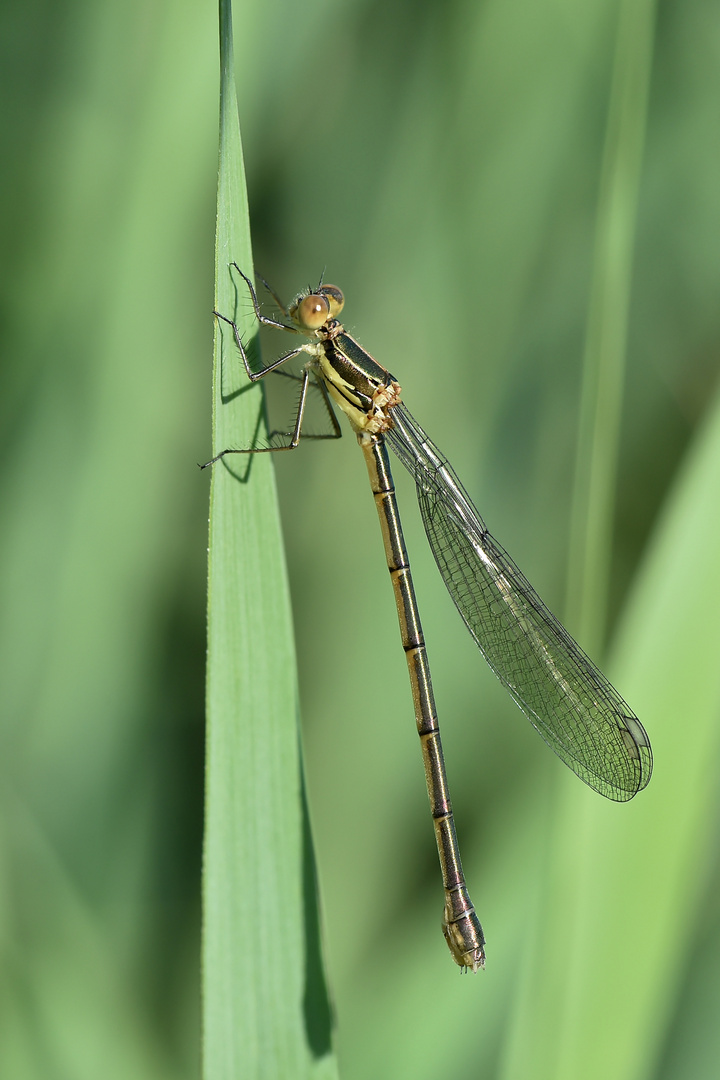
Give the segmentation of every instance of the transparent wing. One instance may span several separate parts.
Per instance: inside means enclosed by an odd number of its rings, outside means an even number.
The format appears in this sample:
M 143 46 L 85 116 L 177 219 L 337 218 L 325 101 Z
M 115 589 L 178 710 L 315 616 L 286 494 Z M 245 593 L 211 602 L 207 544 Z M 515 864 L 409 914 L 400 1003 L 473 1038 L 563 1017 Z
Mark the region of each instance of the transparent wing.
M 503 548 L 493 539 L 450 465 L 406 409 L 401 404 L 393 410 L 394 427 L 385 434 L 388 444 L 414 477 L 423 521 L 431 549 L 451 597 L 487 662 L 549 746 L 588 785 L 610 799 L 626 802 L 648 783 L 652 769 L 652 754 L 647 733 L 623 699 L 548 609 Z

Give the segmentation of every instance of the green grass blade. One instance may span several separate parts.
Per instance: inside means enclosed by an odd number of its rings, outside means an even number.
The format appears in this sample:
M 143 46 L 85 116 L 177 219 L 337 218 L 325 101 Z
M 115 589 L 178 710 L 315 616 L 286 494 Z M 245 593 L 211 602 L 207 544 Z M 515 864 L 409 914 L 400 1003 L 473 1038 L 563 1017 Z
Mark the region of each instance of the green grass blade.
M 204 901 L 204 1075 L 207 1080 L 266 1079 L 335 1076 L 331 1044 L 331 1016 L 320 959 L 314 867 L 306 815 L 299 744 L 296 669 L 287 581 L 271 457 L 231 457 L 214 467 L 211 494 L 208 623 L 208 739 Z M 230 275 L 228 263 L 235 259 L 249 274 L 251 260 L 247 205 L 233 72 L 230 1 L 221 3 L 221 116 L 216 251 L 216 309 L 237 319 L 248 337 L 255 331 L 250 306 Z M 250 388 L 228 326 L 218 323 L 215 337 L 214 448 L 249 445 L 263 414 L 261 387 Z

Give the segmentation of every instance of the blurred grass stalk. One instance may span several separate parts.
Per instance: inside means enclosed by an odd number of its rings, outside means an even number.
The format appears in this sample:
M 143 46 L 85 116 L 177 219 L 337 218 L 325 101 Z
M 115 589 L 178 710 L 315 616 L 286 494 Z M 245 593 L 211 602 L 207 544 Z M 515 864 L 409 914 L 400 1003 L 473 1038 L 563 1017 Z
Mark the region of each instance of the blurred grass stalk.
M 203 215 L 207 202 L 207 16 L 196 6 L 160 4 L 65 4 L 43 9 L 4 8 L 2 83 L 9 103 L 3 117 L 2 407 L 4 444 L 0 533 L 1 836 L 0 1076 L 17 1080 L 174 1079 L 189 1077 L 197 1058 L 197 851 L 194 823 L 199 776 L 183 767 L 195 737 L 195 577 L 183 543 L 196 544 L 197 496 L 185 482 L 201 435 L 195 420 L 203 330 L 195 316 L 196 297 L 209 277 L 194 235 L 177 227 Z M 167 674 L 176 655 L 183 655 L 183 669 Z
M 537 919 L 530 938 L 530 954 L 507 1045 L 503 1077 L 563 1080 L 574 1078 L 628 1080 L 652 1076 L 673 1033 L 673 1018 L 680 1005 L 686 970 L 693 979 L 693 945 L 702 895 L 712 872 L 717 799 L 718 716 L 720 709 L 717 657 L 720 650 L 720 567 L 716 539 L 720 525 L 720 393 L 687 459 L 657 528 L 617 643 L 619 681 L 650 727 L 658 768 L 648 790 L 630 806 L 612 806 L 572 788 L 572 778 L 560 789 Z M 717 1003 L 717 980 L 704 1004 L 705 1020 L 677 1031 L 674 1068 L 660 1070 L 664 1080 L 710 1076 L 717 1059 L 711 1055 L 716 1041 L 710 1020 Z M 705 1044 L 700 1052 L 695 1044 L 699 1033 Z
M 619 439 L 621 424 L 636 223 L 652 64 L 655 11 L 655 0 L 623 0 L 620 8 L 596 219 L 594 259 L 583 365 L 583 376 L 567 582 L 567 620 L 570 629 L 590 655 L 598 655 L 603 646 L 610 573 Z
M 204 878 L 204 1080 L 245 1080 L 335 1076 L 330 1013 L 320 953 L 314 865 L 305 805 L 298 725 L 298 690 L 287 578 L 271 456 L 229 457 L 214 467 L 211 490 L 208 611 L 207 754 L 207 800 Z M 250 275 L 252 264 L 247 202 L 234 77 L 230 0 L 220 0 L 221 89 L 216 252 L 216 309 L 236 319 L 247 338 L 257 331 L 251 305 L 228 267 L 234 260 Z M 263 389 L 249 384 L 229 326 L 216 322 L 215 340 L 213 452 L 229 446 L 249 446 L 264 417 Z
M 715 539 L 719 526 L 716 494 L 720 480 L 720 403 L 717 399 L 660 519 L 614 650 L 618 683 L 649 728 L 659 766 L 649 789 L 629 808 L 609 806 L 579 790 L 570 777 L 560 777 L 540 901 L 525 974 L 505 1052 L 503 1076 L 553 1080 L 601 1077 L 629 1080 L 653 1073 L 676 1001 L 707 872 L 707 855 L 716 800 L 711 762 L 717 760 L 717 653 L 720 637 L 717 599 L 720 583 Z M 585 354 L 582 407 L 569 574 L 569 624 L 586 648 L 598 653 L 602 642 L 609 569 L 635 226 L 651 66 L 655 6 L 648 0 L 626 0 L 621 6 L 597 217 L 595 262 Z M 693 718 L 691 738 L 682 721 Z

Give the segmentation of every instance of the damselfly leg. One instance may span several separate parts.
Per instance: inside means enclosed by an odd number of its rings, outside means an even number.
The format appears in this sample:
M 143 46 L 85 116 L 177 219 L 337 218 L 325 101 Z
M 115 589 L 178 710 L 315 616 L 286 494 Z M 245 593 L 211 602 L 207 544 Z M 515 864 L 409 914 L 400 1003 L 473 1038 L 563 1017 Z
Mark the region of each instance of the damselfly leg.
M 285 432 L 275 429 L 268 433 L 268 439 L 279 438 L 290 440 L 281 445 L 257 446 L 246 448 L 226 448 L 199 467 L 204 469 L 227 455 L 286 451 L 296 449 L 301 438 L 317 440 L 336 439 L 343 435 L 330 400 L 324 381 L 314 373 L 310 364 L 305 365 L 300 375 L 278 369 L 289 361 L 303 353 L 312 352 L 312 347 L 305 344 L 285 353 L 257 371 L 253 370 L 238 327 L 235 321 L 214 310 L 215 316 L 230 326 L 248 378 L 253 383 L 257 383 L 271 373 L 300 383 L 300 389 L 295 418 L 291 431 Z M 308 389 L 316 389 L 321 396 L 332 430 L 326 433 L 302 433 Z M 233 263 L 235 268 L 248 286 L 255 314 L 262 325 L 295 333 L 302 333 L 299 329 L 270 318 L 262 314 L 255 290 L 249 278 Z M 273 289 L 262 281 L 283 313 L 289 316 L 287 310 Z

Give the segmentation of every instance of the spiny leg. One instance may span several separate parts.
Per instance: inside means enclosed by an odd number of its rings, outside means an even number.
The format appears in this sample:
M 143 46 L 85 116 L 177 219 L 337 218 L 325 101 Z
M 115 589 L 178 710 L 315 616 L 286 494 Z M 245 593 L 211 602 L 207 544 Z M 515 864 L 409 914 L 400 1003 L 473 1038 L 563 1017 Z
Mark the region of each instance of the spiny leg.
M 203 469 L 212 465 L 225 456 L 231 454 L 251 454 L 267 452 L 278 452 L 296 449 L 300 439 L 303 417 L 305 409 L 310 372 L 306 369 L 303 373 L 299 404 L 293 432 L 289 444 L 282 446 L 254 447 L 243 449 L 226 448 L 199 468 Z
M 294 333 L 300 333 L 297 327 L 283 323 L 277 320 L 272 319 L 262 314 L 256 292 L 253 284 L 251 280 L 240 268 L 236 262 L 232 262 L 230 266 L 234 267 L 248 286 L 254 310 L 255 316 L 261 324 L 275 328 L 282 329 Z M 271 287 L 261 278 L 265 286 L 278 304 L 285 315 L 289 317 L 288 312 Z
M 301 346 L 284 354 L 257 372 L 252 372 L 237 324 L 229 318 L 216 311 L 212 311 L 214 315 L 232 327 L 236 344 L 241 355 L 246 372 L 250 381 L 254 383 L 261 379 L 267 374 L 277 368 L 288 360 L 302 352 L 308 352 L 312 351 L 312 346 L 306 345 Z M 279 326 L 283 324 L 270 324 Z
M 310 389 L 315 388 L 320 392 L 333 429 L 332 433 L 316 434 L 301 433 L 301 438 L 307 440 L 334 440 L 342 437 L 342 430 L 333 408 L 326 388 L 323 382 L 316 375 L 315 380 Z M 278 370 L 272 373 L 297 382 L 303 382 L 304 376 L 282 370 Z M 282 434 L 277 429 L 270 433 L 270 438 L 277 434 Z
M 275 301 L 279 308 L 287 318 L 290 318 L 289 311 L 273 288 L 259 273 L 257 276 L 267 290 Z M 287 327 L 287 329 L 295 330 L 295 327 Z

